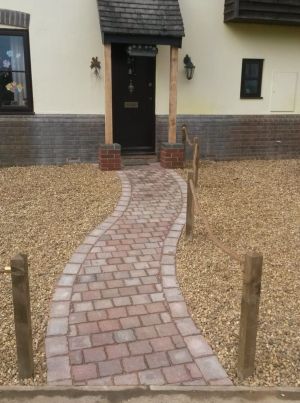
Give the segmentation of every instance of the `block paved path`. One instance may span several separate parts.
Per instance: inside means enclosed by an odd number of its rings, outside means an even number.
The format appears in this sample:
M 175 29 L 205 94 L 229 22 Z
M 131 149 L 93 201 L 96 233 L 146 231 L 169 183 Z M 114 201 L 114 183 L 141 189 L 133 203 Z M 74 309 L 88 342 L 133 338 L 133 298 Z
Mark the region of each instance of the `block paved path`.
M 52 300 L 46 340 L 46 351 L 49 385 L 231 385 L 225 371 L 191 319 L 177 283 L 175 262 L 176 246 L 185 223 L 186 205 L 186 184 L 175 172 L 162 169 L 156 163 L 148 166 L 119 173 L 122 183 L 122 195 L 113 214 L 91 233 L 73 255 L 58 283 Z

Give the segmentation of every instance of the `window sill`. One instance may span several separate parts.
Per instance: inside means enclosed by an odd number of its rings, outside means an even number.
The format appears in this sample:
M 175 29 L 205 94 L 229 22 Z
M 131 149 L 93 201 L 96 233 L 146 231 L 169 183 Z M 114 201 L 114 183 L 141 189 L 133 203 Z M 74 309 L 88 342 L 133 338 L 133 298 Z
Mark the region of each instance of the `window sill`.
M 263 97 L 240 97 L 241 100 L 259 100 L 263 99 Z
M 16 111 L 0 111 L 0 116 L 31 116 L 35 115 L 35 112 Z

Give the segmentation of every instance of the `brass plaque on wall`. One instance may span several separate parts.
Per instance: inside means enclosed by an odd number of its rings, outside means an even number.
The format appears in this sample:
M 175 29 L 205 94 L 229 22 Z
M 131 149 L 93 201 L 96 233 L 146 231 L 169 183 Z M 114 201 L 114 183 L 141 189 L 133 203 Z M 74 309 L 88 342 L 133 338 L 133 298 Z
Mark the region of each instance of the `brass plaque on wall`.
M 139 103 L 137 102 L 133 102 L 125 101 L 124 103 L 124 107 L 127 109 L 137 109 L 139 107 Z

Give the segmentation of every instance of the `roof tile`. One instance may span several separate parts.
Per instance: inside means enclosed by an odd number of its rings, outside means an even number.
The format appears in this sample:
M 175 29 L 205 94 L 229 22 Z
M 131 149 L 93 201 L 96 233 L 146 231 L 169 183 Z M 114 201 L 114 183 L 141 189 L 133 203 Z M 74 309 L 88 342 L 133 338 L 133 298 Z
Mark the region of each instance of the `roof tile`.
M 166 36 L 180 38 L 184 36 L 184 28 L 178 0 L 97 0 L 102 33 L 107 34 L 124 34 Z

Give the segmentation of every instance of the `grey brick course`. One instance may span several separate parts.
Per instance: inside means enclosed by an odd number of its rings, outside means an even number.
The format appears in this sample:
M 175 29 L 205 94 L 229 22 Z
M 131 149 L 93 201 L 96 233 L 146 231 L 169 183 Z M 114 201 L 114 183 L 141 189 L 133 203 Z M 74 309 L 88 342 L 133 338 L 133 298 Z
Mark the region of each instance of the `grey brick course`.
M 182 124 L 186 124 L 191 138 L 195 136 L 199 137 L 201 146 L 201 158 L 216 160 L 231 160 L 256 158 L 260 159 L 283 158 L 299 158 L 300 154 L 300 115 L 178 115 L 177 120 L 177 142 L 181 142 L 182 138 L 181 131 Z M 168 117 L 160 115 L 156 117 L 156 132 L 157 150 L 160 150 L 162 143 L 167 141 L 168 135 Z M 186 151 L 188 159 L 191 159 L 191 151 L 189 146 Z
M 60 164 L 64 164 L 68 162 L 97 162 L 99 145 L 104 142 L 104 117 L 97 115 L 36 115 L 32 116 L 0 116 L 0 166 L 25 165 Z
M 26 116 L 2 115 L 0 119 L 0 166 L 53 164 L 57 165 L 69 162 L 98 162 L 98 151 L 100 144 L 104 144 L 104 115 L 30 115 Z M 247 159 L 252 158 L 300 158 L 300 115 L 240 115 L 203 116 L 199 115 L 179 115 L 177 121 L 177 143 L 181 142 L 181 125 L 186 123 L 191 137 L 199 136 L 201 145 L 201 157 L 206 159 L 219 160 Z M 156 118 L 156 148 L 158 153 L 162 143 L 167 142 L 168 134 L 168 116 L 159 114 Z M 186 149 L 187 157 L 191 157 L 189 148 Z

